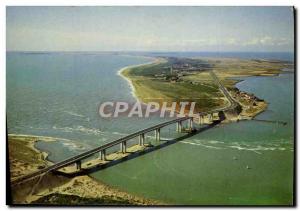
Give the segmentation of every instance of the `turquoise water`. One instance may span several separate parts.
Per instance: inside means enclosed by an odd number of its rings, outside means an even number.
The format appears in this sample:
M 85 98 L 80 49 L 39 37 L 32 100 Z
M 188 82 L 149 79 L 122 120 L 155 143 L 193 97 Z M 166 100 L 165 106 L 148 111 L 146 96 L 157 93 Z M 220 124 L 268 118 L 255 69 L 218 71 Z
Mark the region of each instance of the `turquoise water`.
M 71 140 L 62 140 L 58 143 L 47 143 L 41 142 L 37 145 L 51 150 L 49 158 L 54 161 L 58 161 L 70 156 L 113 140 L 129 133 L 151 125 L 155 122 L 161 121 L 159 119 L 148 121 L 136 118 L 130 118 L 132 124 L 128 124 L 128 118 L 108 119 L 102 119 L 98 114 L 98 107 L 101 102 L 108 101 L 118 101 L 135 102 L 128 83 L 117 74 L 120 69 L 125 66 L 145 63 L 154 60 L 144 57 L 122 56 L 110 54 L 46 53 L 39 54 L 23 53 L 8 53 L 7 58 L 7 117 L 8 133 L 26 134 L 46 136 L 62 138 Z
M 218 126 L 177 143 L 131 160 L 92 174 L 95 178 L 126 191 L 145 197 L 159 200 L 173 204 L 290 204 L 292 200 L 293 174 L 294 102 L 294 73 L 271 77 L 254 77 L 248 78 L 236 85 L 242 90 L 253 93 L 269 103 L 268 110 L 256 117 L 257 119 L 286 121 L 287 125 L 254 121 L 245 121 Z M 118 100 L 134 102 L 129 85 L 124 79 L 117 75 L 118 70 L 124 66 L 149 62 L 150 58 L 109 54 L 48 53 L 41 54 L 7 53 L 7 124 L 9 133 L 49 136 L 63 139 L 55 142 L 38 142 L 37 147 L 50 153 L 49 159 L 55 162 L 128 134 L 132 132 L 165 120 L 155 117 L 146 120 L 137 118 L 102 119 L 97 115 L 98 103 L 109 100 Z M 173 125 L 162 130 L 162 138 L 170 138 L 179 137 L 174 131 Z M 151 140 L 151 136 L 146 139 Z

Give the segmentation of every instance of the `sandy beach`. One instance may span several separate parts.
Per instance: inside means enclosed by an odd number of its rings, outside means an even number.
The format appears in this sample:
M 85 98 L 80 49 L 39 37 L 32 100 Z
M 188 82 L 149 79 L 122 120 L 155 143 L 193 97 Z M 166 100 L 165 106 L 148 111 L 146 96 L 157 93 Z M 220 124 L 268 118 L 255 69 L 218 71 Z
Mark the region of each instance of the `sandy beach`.
M 158 58 L 147 57 L 145 58 L 149 58 L 153 59 L 153 61 L 142 64 L 136 65 L 130 65 L 122 68 L 118 71 L 117 75 L 121 76 L 121 77 L 127 81 L 131 89 L 131 93 L 134 98 L 139 101 L 138 97 L 136 95 L 136 91 L 134 86 L 132 82 L 128 77 L 124 76 L 123 72 L 128 69 L 136 67 L 138 67 L 146 65 L 155 64 L 160 62 L 164 59 Z

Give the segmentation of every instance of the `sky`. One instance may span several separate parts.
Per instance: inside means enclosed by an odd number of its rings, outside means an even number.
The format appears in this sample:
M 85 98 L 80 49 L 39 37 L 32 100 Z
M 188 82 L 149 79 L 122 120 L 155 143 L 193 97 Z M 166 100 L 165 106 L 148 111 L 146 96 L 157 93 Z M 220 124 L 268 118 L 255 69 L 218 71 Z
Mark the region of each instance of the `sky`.
M 228 51 L 247 52 L 293 52 L 294 44 L 294 23 L 292 7 L 103 7 L 11 7 L 6 8 L 6 51 L 173 51 L 224 52 Z

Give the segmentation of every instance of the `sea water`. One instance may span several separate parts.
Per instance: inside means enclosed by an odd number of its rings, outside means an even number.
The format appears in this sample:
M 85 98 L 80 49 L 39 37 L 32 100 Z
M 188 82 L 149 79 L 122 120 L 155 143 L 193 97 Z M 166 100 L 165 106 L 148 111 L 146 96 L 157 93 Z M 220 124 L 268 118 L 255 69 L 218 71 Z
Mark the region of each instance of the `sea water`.
M 172 204 L 288 204 L 292 202 L 293 191 L 294 127 L 294 74 L 289 72 L 278 76 L 266 77 L 250 77 L 237 84 L 238 89 L 252 93 L 268 102 L 268 109 L 255 119 L 287 122 L 286 125 L 276 123 L 256 121 L 243 121 L 235 123 L 219 125 L 175 144 L 94 173 L 90 176 L 130 193 Z M 134 102 L 129 84 L 116 73 L 125 66 L 146 63 L 154 60 L 140 55 L 127 55 L 95 53 L 7 53 L 7 123 L 8 133 L 35 135 L 56 137 L 59 141 L 51 142 L 38 142 L 37 147 L 48 152 L 50 161 L 56 162 L 85 151 L 133 132 L 166 120 L 155 117 L 148 119 L 133 118 L 103 119 L 97 114 L 98 107 L 101 102 L 114 100 Z M 162 129 L 162 139 L 178 137 L 175 131 L 175 125 Z M 283 59 L 288 60 L 292 56 L 284 54 Z M 253 55 L 248 58 L 260 58 L 259 54 Z M 278 59 L 278 53 L 275 57 L 270 54 L 268 58 Z M 149 134 L 148 140 L 152 140 L 153 134 Z

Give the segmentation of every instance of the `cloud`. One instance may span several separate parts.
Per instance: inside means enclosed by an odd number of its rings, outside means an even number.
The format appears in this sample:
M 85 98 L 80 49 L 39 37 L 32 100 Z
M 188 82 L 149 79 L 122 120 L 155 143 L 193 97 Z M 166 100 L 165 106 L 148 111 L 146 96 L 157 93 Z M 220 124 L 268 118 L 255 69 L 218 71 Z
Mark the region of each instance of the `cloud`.
M 293 44 L 293 41 L 285 38 L 276 38 L 269 36 L 265 36 L 263 37 L 255 38 L 248 40 L 241 44 L 244 46 L 259 46 L 257 45 L 264 46 L 281 46 L 286 45 Z
M 239 43 L 237 39 L 235 38 L 229 38 L 226 43 L 226 44 L 231 45 L 237 45 Z

